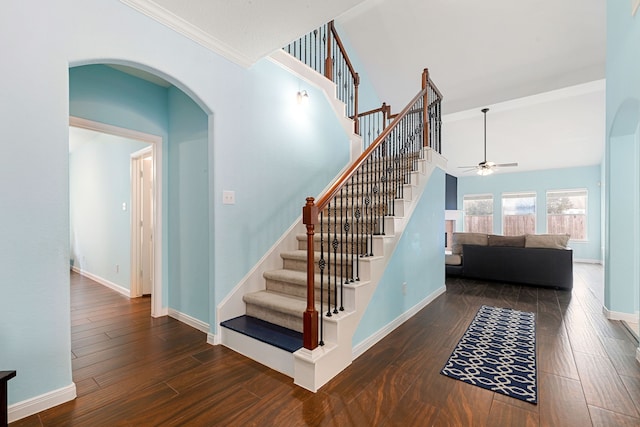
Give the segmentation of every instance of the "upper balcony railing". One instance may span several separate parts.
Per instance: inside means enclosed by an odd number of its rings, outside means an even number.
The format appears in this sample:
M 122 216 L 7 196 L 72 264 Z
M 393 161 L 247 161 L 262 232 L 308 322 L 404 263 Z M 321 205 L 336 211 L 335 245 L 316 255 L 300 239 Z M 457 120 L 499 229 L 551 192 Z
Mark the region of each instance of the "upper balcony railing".
M 343 44 L 337 32 L 333 20 L 319 28 L 291 43 L 283 49 L 287 52 L 332 81 L 336 84 L 337 96 L 346 106 L 347 116 L 354 118 L 354 132 L 359 135 L 358 122 L 358 95 L 359 77 L 350 60 Z
M 363 113 L 359 112 L 358 98 L 359 76 L 355 70 L 332 20 L 331 21 L 294 41 L 284 48 L 284 50 L 336 84 L 337 96 L 346 106 L 347 116 L 354 120 L 354 132 L 363 138 L 363 151 L 375 140 L 397 115 L 391 113 L 391 107 L 384 102 L 381 107 Z M 429 127 L 431 148 L 441 153 L 441 102 L 442 96 L 434 84 L 428 88 L 433 103 L 427 106 L 427 116 Z

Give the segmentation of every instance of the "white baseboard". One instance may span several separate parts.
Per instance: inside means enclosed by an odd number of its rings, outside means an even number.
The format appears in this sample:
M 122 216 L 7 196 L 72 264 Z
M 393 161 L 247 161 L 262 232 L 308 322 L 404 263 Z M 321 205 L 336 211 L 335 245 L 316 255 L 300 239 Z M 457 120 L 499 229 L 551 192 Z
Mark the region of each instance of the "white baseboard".
M 217 345 L 221 344 L 221 342 L 220 335 L 209 332 L 208 334 L 207 332 L 207 344 L 214 345 L 214 346 Z
M 573 259 L 573 262 L 576 263 L 595 264 L 603 265 L 601 264 L 603 264 L 602 260 L 596 259 Z
M 186 314 L 180 312 L 176 310 L 169 308 L 168 311 L 168 315 L 173 318 L 205 333 L 209 333 L 209 324 L 199 320 Z
M 364 353 L 390 333 L 416 314 L 440 295 L 446 291 L 446 287 L 442 286 L 436 290 L 424 299 L 379 330 L 353 348 L 353 359 L 355 359 Z
M 77 273 L 109 288 L 117 292 L 130 298 L 130 290 L 123 287 L 108 280 L 83 270 L 73 265 L 72 270 Z
M 618 312 L 608 310 L 604 305 L 602 310 L 604 315 L 607 319 L 614 320 L 618 320 L 625 321 L 631 323 L 638 323 L 638 314 Z
M 8 406 L 8 422 L 10 423 L 48 409 L 61 404 L 72 400 L 76 398 L 76 387 L 75 383 L 71 383 L 70 385 L 14 404 Z

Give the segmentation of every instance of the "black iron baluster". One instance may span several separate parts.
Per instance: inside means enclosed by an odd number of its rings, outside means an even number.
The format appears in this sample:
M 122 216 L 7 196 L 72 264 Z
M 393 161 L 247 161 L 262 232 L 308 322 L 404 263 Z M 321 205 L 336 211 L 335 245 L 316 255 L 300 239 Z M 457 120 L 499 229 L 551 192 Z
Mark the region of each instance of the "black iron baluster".
M 380 146 L 378 146 L 375 151 L 375 156 L 376 160 L 374 172 L 375 180 L 376 183 L 374 189 L 374 193 L 376 198 L 375 215 L 377 220 L 381 222 L 379 226 L 380 234 L 385 236 L 385 227 L 383 214 L 381 213 L 382 205 L 382 190 L 381 186 L 382 182 L 380 178 L 380 170 L 382 160 Z
M 356 224 L 355 219 L 356 197 L 354 193 L 355 191 L 355 184 L 354 177 L 357 176 L 357 173 L 351 176 L 351 213 L 350 215 L 352 219 L 350 241 L 351 242 L 350 247 L 347 247 L 347 251 L 350 252 L 350 261 L 351 275 L 350 282 L 354 282 L 355 276 L 355 264 L 357 260 L 354 255 L 355 253 L 355 247 L 354 233 L 357 238 Z
M 344 245 L 346 244 L 349 231 L 349 190 L 347 187 L 347 194 L 345 198 L 344 192 L 345 188 L 344 186 L 340 191 L 340 196 L 342 212 L 342 220 L 344 221 L 340 230 L 340 304 L 340 310 L 344 310 L 342 298 L 342 288 L 345 283 L 349 283 L 347 276 L 346 262 L 345 258 L 347 254 L 344 249 Z M 336 304 L 338 301 L 336 295 Z
M 370 156 L 367 160 L 367 182 L 366 197 L 367 211 L 369 226 L 367 232 L 367 236 L 369 237 L 368 248 L 368 256 L 373 256 L 373 234 L 375 229 L 374 216 L 372 213 L 372 195 L 373 179 L 371 175 L 372 171 L 371 158 Z
M 324 346 L 323 335 L 323 329 L 324 297 L 324 271 L 325 267 L 324 250 L 324 212 L 320 212 L 320 257 L 319 261 L 320 279 L 320 309 L 319 313 L 320 321 L 320 338 L 319 345 Z
M 332 269 L 331 260 L 331 251 L 329 246 L 327 253 L 327 307 L 328 307 L 326 315 L 328 317 L 332 317 L 331 310 L 331 273 Z M 331 234 L 331 202 L 329 202 L 327 206 L 327 242 L 329 245 L 329 241 Z
M 338 262 L 339 264 L 337 253 L 338 246 L 339 244 L 337 230 L 339 217 L 338 216 L 338 209 L 337 200 L 334 199 L 334 225 L 332 245 L 333 249 L 334 261 L 334 269 L 333 267 L 334 275 L 334 308 L 333 313 L 337 313 L 337 289 L 339 281 L 338 278 Z
M 359 201 L 356 207 L 355 215 L 356 219 L 356 243 L 358 250 L 358 255 L 356 259 L 356 281 L 360 281 L 360 259 L 362 256 L 362 225 L 360 222 L 360 218 L 362 214 L 361 208 L 362 206 L 359 195 L 363 193 L 359 190 L 362 188 L 362 167 L 360 167 L 356 173 L 356 186 L 354 196 L 353 194 L 354 199 Z

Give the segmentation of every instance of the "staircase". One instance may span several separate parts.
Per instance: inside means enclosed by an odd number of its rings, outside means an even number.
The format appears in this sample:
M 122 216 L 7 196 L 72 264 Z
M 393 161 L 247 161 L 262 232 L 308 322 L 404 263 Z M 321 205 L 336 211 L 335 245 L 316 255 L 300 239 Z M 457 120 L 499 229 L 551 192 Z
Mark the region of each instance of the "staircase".
M 295 383 L 314 392 L 353 361 L 352 344 L 353 335 L 374 291 L 433 170 L 445 167 L 446 162 L 439 154 L 439 112 L 441 96 L 424 71 L 422 81 L 422 89 L 402 112 L 393 116 L 393 122 L 386 127 L 388 108 L 379 109 L 385 116 L 385 129 L 363 149 L 361 142 L 357 150 L 352 149 L 354 161 L 318 199 L 308 198 L 301 220 L 293 226 L 219 306 L 217 318 L 223 320 L 219 335 L 224 345 L 293 378 Z M 356 107 L 346 107 L 340 101 L 334 102 L 350 123 L 346 128 L 358 133 L 357 87 L 358 76 L 352 72 Z M 333 93 L 336 98 L 354 99 L 348 92 L 342 97 L 333 85 Z M 286 58 L 281 58 L 287 69 L 296 67 Z M 331 74 L 332 64 L 327 60 L 325 76 Z
M 323 320 L 322 345 L 313 350 L 303 348 L 302 334 L 303 328 L 303 313 L 306 309 L 307 261 L 307 235 L 302 232 L 303 224 L 299 223 L 289 232 L 294 235 L 295 247 L 286 247 L 277 253 L 279 267 L 262 271 L 263 288 L 246 293 L 241 297 L 246 306 L 245 314 L 222 324 L 222 343 L 243 354 L 293 378 L 295 383 L 310 390 L 315 391 L 349 365 L 353 359 L 352 338 L 359 322 L 411 215 L 417 204 L 432 171 L 446 166 L 446 161 L 437 153 L 426 147 L 418 151 L 415 170 L 407 169 L 410 179 L 407 184 L 396 182 L 402 190 L 403 198 L 391 198 L 392 206 L 382 203 L 374 210 L 395 213 L 370 222 L 374 230 L 372 239 L 344 242 L 338 234 L 336 255 L 326 262 L 325 273 L 321 279 L 319 263 L 321 246 L 327 247 L 329 243 L 316 233 L 313 239 L 315 254 L 315 305 Z M 359 279 L 344 285 L 336 300 L 336 286 L 333 282 L 321 292 L 321 284 L 327 284 L 327 274 L 333 275 L 341 260 L 350 258 L 355 251 L 364 253 L 354 262 L 349 262 L 349 271 L 337 272 L 341 283 L 344 277 L 355 277 Z M 236 321 L 273 324 L 283 328 L 279 333 L 269 331 L 270 339 L 263 336 L 250 338 L 251 332 L 240 331 L 232 324 Z M 348 199 L 336 200 L 337 205 L 348 205 L 353 210 L 359 196 L 357 192 Z M 295 335 L 295 348 L 286 349 L 281 345 Z M 327 226 L 329 222 L 329 207 L 323 211 L 323 227 Z M 340 229 L 344 222 L 340 220 L 336 228 Z
M 282 269 L 267 271 L 263 274 L 266 285 L 265 290 L 245 294 L 243 298 L 246 305 L 246 315 L 266 321 L 301 333 L 303 332 L 302 315 L 306 308 L 307 282 L 307 234 L 297 234 L 298 248 L 294 250 L 281 252 Z M 335 200 L 335 204 L 342 207 L 347 216 L 338 218 L 332 222 L 331 208 L 326 208 L 323 217 L 323 226 L 329 229 L 333 228 L 342 231 L 353 210 L 360 209 L 363 213 L 361 217 L 361 228 L 370 228 L 371 232 L 364 235 L 383 236 L 383 225 L 378 218 L 387 217 L 389 224 L 384 227 L 393 236 L 394 217 L 386 216 L 388 213 L 396 210 L 395 206 L 388 206 L 389 203 L 399 206 L 398 211 L 404 210 L 405 199 L 396 198 L 397 188 L 404 187 L 404 193 L 410 197 L 413 185 L 402 182 L 404 173 L 389 181 L 384 199 L 390 202 L 378 202 L 367 208 L 360 203 L 363 197 L 359 190 L 362 181 L 347 184 L 349 195 Z M 344 240 L 345 232 L 336 234 L 336 240 L 330 243 L 336 245 L 334 256 L 325 262 L 327 274 L 332 275 L 334 271 L 342 282 L 360 274 L 356 274 L 356 260 L 352 260 L 355 256 L 371 258 L 385 255 L 379 251 L 374 252 L 370 242 L 361 237 L 357 242 Z M 315 283 L 315 296 L 317 311 L 321 313 L 328 310 L 322 308 L 338 305 L 337 311 L 344 311 L 344 295 L 336 295 L 335 282 L 329 285 L 328 292 L 321 292 L 321 285 L 324 281 L 320 274 L 321 247 L 323 243 L 328 246 L 330 242 L 321 242 L 321 235 L 314 238 L 315 259 L 314 265 L 316 278 Z M 405 166 L 406 172 L 410 174 L 410 166 Z M 360 179 L 370 178 L 367 174 Z M 412 182 L 419 180 L 417 175 Z

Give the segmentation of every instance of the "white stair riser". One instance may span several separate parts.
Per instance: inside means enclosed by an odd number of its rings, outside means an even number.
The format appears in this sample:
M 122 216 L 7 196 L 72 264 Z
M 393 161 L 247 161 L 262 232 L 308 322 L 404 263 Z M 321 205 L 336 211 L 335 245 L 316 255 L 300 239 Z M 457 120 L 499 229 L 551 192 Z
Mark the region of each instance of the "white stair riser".
M 302 312 L 299 316 L 295 316 L 284 313 L 278 312 L 262 306 L 246 303 L 246 314 L 253 317 L 290 329 L 299 332 L 303 332 L 302 321 Z

